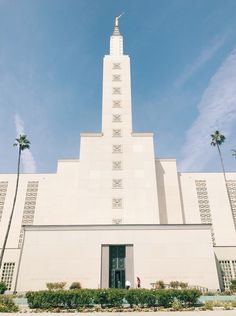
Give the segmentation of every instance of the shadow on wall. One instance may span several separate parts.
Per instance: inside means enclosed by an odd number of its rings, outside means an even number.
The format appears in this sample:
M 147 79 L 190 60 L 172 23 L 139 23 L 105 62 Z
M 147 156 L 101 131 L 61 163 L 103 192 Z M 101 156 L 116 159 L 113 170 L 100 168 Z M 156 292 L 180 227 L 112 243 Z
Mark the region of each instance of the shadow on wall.
M 158 202 L 159 210 L 159 214 L 160 224 L 168 224 L 167 208 L 166 203 L 166 194 L 165 189 L 164 176 L 165 172 L 161 164 L 157 159 L 156 161 L 156 170 L 157 188 Z

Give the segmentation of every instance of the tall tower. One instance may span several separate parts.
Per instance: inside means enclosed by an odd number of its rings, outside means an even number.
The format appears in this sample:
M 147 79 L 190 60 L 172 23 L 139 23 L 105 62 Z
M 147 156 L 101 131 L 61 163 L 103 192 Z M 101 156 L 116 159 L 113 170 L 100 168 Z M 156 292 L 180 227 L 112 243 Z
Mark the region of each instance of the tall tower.
M 155 224 L 159 223 L 159 215 L 153 137 L 152 133 L 132 133 L 132 124 L 131 90 L 130 67 L 130 59 L 128 55 L 124 55 L 123 50 L 123 38 L 120 33 L 119 28 L 119 16 L 115 21 L 115 25 L 113 33 L 110 38 L 110 50 L 109 55 L 105 55 L 103 63 L 103 83 L 102 106 L 102 132 L 97 134 L 92 133 L 81 134 L 81 145 L 79 179 L 79 211 L 81 211 L 80 221 L 83 223 L 106 224 Z
M 102 130 L 105 136 L 115 136 L 112 134 L 122 134 L 120 137 L 130 136 L 132 131 L 131 97 L 130 65 L 130 60 L 129 56 L 123 54 L 123 38 L 120 33 L 119 28 L 119 21 L 117 17 L 113 33 L 110 39 L 110 54 L 104 57 L 103 66 L 103 101 Z

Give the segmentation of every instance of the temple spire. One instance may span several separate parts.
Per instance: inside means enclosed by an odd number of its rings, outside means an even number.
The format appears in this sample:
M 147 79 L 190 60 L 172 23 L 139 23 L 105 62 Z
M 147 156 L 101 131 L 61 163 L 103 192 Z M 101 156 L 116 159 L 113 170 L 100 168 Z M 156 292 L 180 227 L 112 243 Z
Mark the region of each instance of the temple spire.
M 115 18 L 115 24 L 113 33 L 110 39 L 110 55 L 123 55 L 123 38 L 120 33 L 119 28 L 119 20 L 124 13 L 122 13 L 122 14 L 116 17 Z
M 120 19 L 123 14 L 124 16 L 124 11 L 122 14 L 116 17 L 115 18 L 115 25 L 114 30 L 112 36 L 120 36 L 119 27 L 119 19 Z

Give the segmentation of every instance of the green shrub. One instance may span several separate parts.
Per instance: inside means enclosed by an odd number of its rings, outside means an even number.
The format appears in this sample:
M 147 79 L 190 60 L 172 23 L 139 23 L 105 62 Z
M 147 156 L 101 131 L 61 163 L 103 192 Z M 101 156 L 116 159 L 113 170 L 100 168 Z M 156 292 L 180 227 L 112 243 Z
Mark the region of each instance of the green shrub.
M 18 312 L 19 308 L 15 304 L 9 296 L 2 295 L 1 297 L 0 295 L 0 313 L 7 313 L 14 312 Z
M 139 303 L 139 292 L 143 291 L 140 288 L 138 291 L 135 289 L 131 289 L 127 291 L 126 290 L 125 298 L 127 302 L 130 306 L 131 307 L 135 306 L 133 305 L 138 305 Z
M 206 301 L 203 307 L 201 308 L 204 310 L 213 310 L 213 307 L 214 305 L 212 301 Z
M 138 294 L 139 298 L 139 302 L 140 306 L 145 307 L 145 306 L 150 307 L 156 306 L 157 299 L 155 291 L 153 290 L 141 289 L 143 290 L 139 290 Z
M 95 291 L 94 296 L 94 302 L 95 304 L 99 304 L 103 307 L 108 307 L 106 306 L 113 307 L 121 307 L 123 302 L 124 297 L 127 290 L 121 289 L 101 289 L 97 290 L 93 290 Z
M 201 292 L 199 290 L 195 289 L 187 289 L 183 290 L 175 290 L 175 296 L 183 305 L 192 306 L 196 304 L 198 300 L 198 299 L 201 295 Z
M 231 303 L 232 307 L 236 307 L 236 301 L 232 301 Z
M 183 305 L 182 304 L 179 300 L 175 299 L 172 304 L 171 307 L 172 310 L 175 311 L 179 311 L 183 309 Z
M 57 308 L 66 309 L 78 309 L 90 307 L 96 304 L 101 306 L 102 308 L 109 307 L 121 308 L 126 299 L 130 306 L 138 305 L 142 307 L 153 307 L 158 306 L 169 307 L 173 306 L 174 302 L 177 300 L 183 305 L 191 306 L 195 304 L 198 298 L 201 294 L 201 292 L 194 290 L 173 290 L 175 289 L 164 290 L 130 289 L 132 290 L 118 289 L 77 289 L 73 290 L 43 291 L 33 292 L 28 292 L 26 295 L 28 302 L 30 308 L 53 309 Z
M 82 287 L 80 282 L 73 282 L 70 286 L 69 288 L 70 290 L 77 289 L 81 289 Z
M 108 295 L 108 290 L 106 289 L 98 289 L 95 293 L 94 299 L 94 303 L 97 304 L 102 305 L 100 306 L 105 307 L 107 304 L 108 306 L 108 300 L 109 302 Z
M 5 283 L 4 282 L 0 282 L 0 294 L 4 294 L 4 293 L 7 289 L 7 287 Z
M 231 282 L 230 289 L 234 294 L 236 291 L 236 279 L 232 279 Z
M 232 306 L 230 302 L 224 302 L 223 305 L 223 309 L 225 310 L 229 310 L 233 307 Z
M 56 282 L 54 283 L 46 283 L 46 285 L 47 289 L 51 291 L 54 290 L 63 290 L 66 284 L 66 282 Z
M 175 291 L 167 289 L 169 290 L 159 290 L 154 291 L 156 296 L 158 306 L 161 306 L 167 308 L 171 306 L 175 298 L 174 292 Z

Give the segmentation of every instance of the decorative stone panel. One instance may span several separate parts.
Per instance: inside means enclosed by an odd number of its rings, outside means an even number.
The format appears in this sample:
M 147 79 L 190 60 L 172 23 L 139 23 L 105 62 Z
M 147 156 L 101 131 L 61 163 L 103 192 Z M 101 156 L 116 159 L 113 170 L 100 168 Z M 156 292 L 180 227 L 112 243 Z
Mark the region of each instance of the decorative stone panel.
M 112 201 L 112 208 L 115 209 L 121 209 L 123 207 L 123 203 L 122 198 L 113 198 Z
M 112 153 L 122 153 L 122 145 L 120 144 L 116 144 L 112 145 Z
M 22 225 L 32 225 L 34 220 L 35 211 L 37 195 L 38 191 L 38 186 L 39 182 L 37 181 L 28 181 L 26 193 L 24 208 L 22 220 Z M 23 240 L 23 228 L 21 228 L 19 240 L 18 247 L 21 248 Z
M 121 189 L 123 187 L 123 183 L 122 179 L 112 179 L 112 188 L 115 189 Z
M 112 79 L 112 81 L 121 81 L 121 75 L 119 74 L 113 74 Z
M 112 220 L 112 224 L 122 224 L 122 218 L 113 218 Z
M 230 198 L 232 207 L 233 214 L 233 218 L 236 225 L 236 180 L 227 180 L 227 185 Z
M 121 106 L 121 100 L 113 100 L 113 105 L 112 103 L 113 108 L 120 108 Z
M 121 64 L 119 63 L 113 63 L 113 69 L 121 69 Z
M 121 114 L 113 114 L 112 118 L 113 116 L 113 122 L 121 122 Z
M 112 94 L 118 95 L 121 94 L 121 88 L 119 87 L 113 87 L 112 92 Z
M 121 129 L 113 129 L 112 132 L 112 136 L 115 137 L 121 137 L 122 135 Z
M 0 222 L 2 217 L 5 201 L 7 191 L 8 183 L 7 181 L 0 181 Z
M 208 193 L 207 189 L 206 182 L 205 180 L 195 180 L 195 182 L 197 194 L 199 208 L 201 221 L 204 224 L 211 224 L 212 226 L 212 220 L 210 206 L 208 197 Z M 211 235 L 213 244 L 215 247 L 215 237 L 213 227 L 211 229 Z
M 122 161 L 112 161 L 112 170 L 122 170 Z
M 219 261 L 221 272 L 222 281 L 223 281 L 224 290 L 229 290 L 230 285 L 233 278 L 233 276 L 231 264 L 230 260 L 223 260 Z M 236 275 L 235 276 L 236 278 Z

